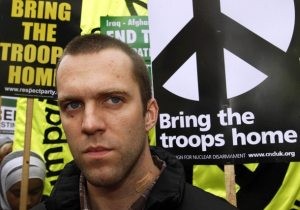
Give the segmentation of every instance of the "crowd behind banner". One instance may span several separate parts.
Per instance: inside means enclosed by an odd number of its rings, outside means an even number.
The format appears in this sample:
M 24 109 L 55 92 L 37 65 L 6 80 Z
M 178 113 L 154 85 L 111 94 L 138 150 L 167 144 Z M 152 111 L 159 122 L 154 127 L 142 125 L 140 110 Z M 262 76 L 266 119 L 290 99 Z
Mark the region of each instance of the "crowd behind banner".
M 297 162 L 273 162 L 269 163 L 255 163 L 239 164 L 235 165 L 236 179 L 236 188 L 238 209 L 259 209 L 272 210 L 277 209 L 281 210 L 300 209 L 300 181 L 297 177 L 300 172 L 300 164 Z M 130 16 L 135 17 L 139 16 L 144 18 L 148 16 L 147 4 L 147 0 L 141 0 L 137 1 L 131 0 L 126 1 L 120 0 L 83 0 L 70 3 L 70 20 L 63 20 L 58 18 L 53 20 L 45 18 L 45 16 L 31 18 L 33 23 L 40 23 L 40 28 L 44 20 L 48 24 L 57 24 L 57 32 L 55 36 L 58 40 L 47 42 L 39 40 L 33 42 L 37 45 L 59 46 L 63 48 L 64 46 L 71 38 L 62 34 L 68 34 L 68 30 L 74 31 L 71 33 L 74 37 L 77 34 L 100 33 L 109 30 L 102 25 L 101 18 L 116 17 L 125 19 Z M 59 115 L 59 110 L 55 98 L 51 98 L 51 91 L 56 91 L 51 87 L 47 87 L 31 87 L 36 90 L 39 89 L 47 91 L 49 94 L 45 97 L 34 99 L 34 105 L 32 122 L 31 149 L 43 157 L 47 168 L 45 183 L 44 194 L 48 196 L 58 176 L 64 165 L 72 159 L 62 127 Z M 207 191 L 225 198 L 226 195 L 223 165 L 213 165 L 187 164 L 185 167 L 187 174 L 187 180 L 191 183 Z M 6 104 L 2 101 L 1 109 L 3 113 L 7 113 L 6 117 L 11 117 L 5 119 L 2 113 L 1 124 L 1 130 L 7 130 L 7 120 L 14 124 L 14 133 L 10 132 L 8 135 L 13 138 L 13 150 L 22 150 L 24 146 L 25 127 L 26 117 L 26 98 L 22 98 L 12 94 L 16 99 L 15 107 L 7 108 Z M 14 5 L 23 5 L 24 11 L 24 15 L 20 19 L 26 19 L 25 0 L 0 0 L 0 10 L 2 11 L 4 5 L 9 5 L 9 9 Z M 155 133 L 155 129 L 150 132 L 150 140 L 152 145 L 156 144 Z M 0 61 L 1 72 L 5 72 L 9 61 Z M 9 13 L 6 17 L 3 13 L 1 16 L 6 20 L 15 19 Z M 54 69 L 54 65 L 50 63 L 46 63 L 43 68 L 45 69 L 50 68 Z M 23 35 L 18 42 L 29 44 L 30 40 L 25 40 Z M 70 2 L 66 0 L 61 3 L 66 3 L 64 8 L 67 9 Z M 36 69 L 38 64 L 34 62 L 29 65 Z M 50 4 L 49 1 L 39 1 L 45 5 Z M 151 75 L 151 66 L 149 60 L 148 62 L 150 77 Z M 26 67 L 28 64 L 24 60 L 20 63 Z M 19 27 L 22 32 L 25 26 L 21 24 Z M 13 110 L 13 114 L 9 116 L 10 112 L 4 110 Z M 79 25 L 73 27 L 73 23 L 78 23 Z M 22 92 L 27 94 L 30 98 L 30 92 Z M 30 23 L 26 23 L 29 31 Z M 3 58 L 3 49 L 0 53 Z M 2 95 L 9 95 L 9 92 L 7 92 Z M 4 41 L 0 39 L 0 45 Z M 147 49 L 140 52 L 147 52 Z M 24 88 L 23 85 L 17 88 Z M 31 72 L 30 67 L 27 72 Z M 139 49 L 147 48 L 144 46 Z M 0 135 L 4 135 L 1 131 Z

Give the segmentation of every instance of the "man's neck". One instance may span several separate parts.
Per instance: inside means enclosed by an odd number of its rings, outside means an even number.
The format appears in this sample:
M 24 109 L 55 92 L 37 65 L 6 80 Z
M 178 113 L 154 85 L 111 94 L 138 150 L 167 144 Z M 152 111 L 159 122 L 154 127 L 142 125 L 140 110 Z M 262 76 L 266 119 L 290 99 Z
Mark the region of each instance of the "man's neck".
M 93 210 L 116 210 L 114 209 L 123 210 L 128 210 L 131 205 L 150 187 L 152 187 L 152 185 L 160 174 L 160 171 L 151 160 L 151 164 L 143 170 L 139 171 L 138 175 L 131 175 L 125 180 L 117 186 L 109 188 L 105 187 L 106 188 L 100 188 L 87 183 L 88 194 L 89 200 L 90 205 Z

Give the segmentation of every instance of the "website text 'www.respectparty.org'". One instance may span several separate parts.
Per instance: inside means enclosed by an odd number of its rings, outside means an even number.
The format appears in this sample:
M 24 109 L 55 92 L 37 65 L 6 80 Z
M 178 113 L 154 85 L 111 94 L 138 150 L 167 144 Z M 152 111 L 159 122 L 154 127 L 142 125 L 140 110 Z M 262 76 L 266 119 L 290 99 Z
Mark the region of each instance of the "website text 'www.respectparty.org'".
M 205 160 L 224 159 L 242 159 L 261 158 L 280 157 L 295 157 L 295 152 L 290 152 L 274 151 L 274 152 L 254 153 L 247 153 L 227 154 L 210 154 L 202 155 L 204 154 L 198 155 L 176 155 L 177 159 L 183 160 L 187 160 L 191 159 L 196 160 Z
M 21 95 L 19 96 L 26 95 L 39 95 L 43 96 L 44 95 L 49 95 L 54 96 L 56 95 L 56 91 L 54 90 L 47 90 L 39 88 L 27 88 L 11 87 L 5 87 L 5 91 L 8 92 L 14 92 L 16 96 L 17 95 Z

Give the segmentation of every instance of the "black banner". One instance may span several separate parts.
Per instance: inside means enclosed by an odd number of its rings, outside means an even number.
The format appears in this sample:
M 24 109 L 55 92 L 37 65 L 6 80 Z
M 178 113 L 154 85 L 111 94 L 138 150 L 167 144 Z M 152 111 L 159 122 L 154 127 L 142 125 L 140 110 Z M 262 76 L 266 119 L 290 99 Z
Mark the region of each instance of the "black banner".
M 149 3 L 149 21 L 155 96 L 158 100 L 160 108 L 159 120 L 157 128 L 157 144 L 175 154 L 178 159 L 192 163 L 200 164 L 233 163 L 280 161 L 295 161 L 300 160 L 300 144 L 299 140 L 300 122 L 300 66 L 299 62 L 300 52 L 300 26 L 299 17 L 300 7 L 296 0 L 294 5 L 289 1 L 270 5 L 270 8 L 263 8 L 258 4 L 247 5 L 240 8 L 224 1 L 194 0 L 183 3 L 179 1 L 173 2 L 172 10 L 160 16 L 156 13 L 158 7 L 165 8 L 163 3 Z M 283 13 L 273 17 L 273 10 L 279 7 Z M 285 33 L 269 33 L 280 29 Z M 176 14 L 180 14 L 181 19 L 176 19 Z M 243 11 L 247 8 L 252 12 Z M 180 23 L 186 18 L 185 24 Z M 281 21 L 276 26 L 276 21 Z
M 56 98 L 55 83 L 55 73 L 54 69 L 57 61 L 61 54 L 65 45 L 69 41 L 75 36 L 80 34 L 81 1 L 73 1 L 69 0 L 61 1 L 37 1 L 15 0 L 2 0 L 0 3 L 0 26 L 2 29 L 0 33 L 0 62 L 1 80 L 0 85 L 1 95 L 45 98 Z

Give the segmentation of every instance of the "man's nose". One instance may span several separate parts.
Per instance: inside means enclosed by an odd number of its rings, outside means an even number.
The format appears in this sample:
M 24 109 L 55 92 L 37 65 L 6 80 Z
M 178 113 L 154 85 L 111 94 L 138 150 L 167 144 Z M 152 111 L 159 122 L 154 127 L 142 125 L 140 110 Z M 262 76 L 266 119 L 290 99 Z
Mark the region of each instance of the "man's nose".
M 105 123 L 104 118 L 102 113 L 101 115 L 101 111 L 99 108 L 96 104 L 92 104 L 90 105 L 86 105 L 83 113 L 82 124 L 82 131 L 90 135 L 95 133 L 96 132 L 103 132 L 105 129 Z

